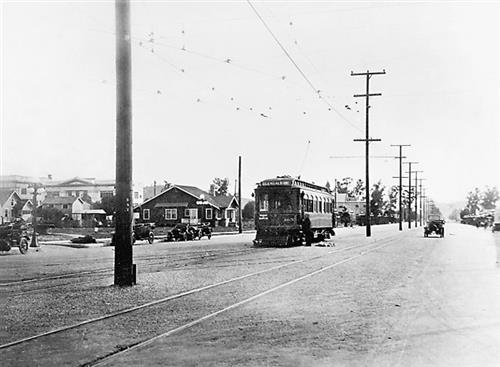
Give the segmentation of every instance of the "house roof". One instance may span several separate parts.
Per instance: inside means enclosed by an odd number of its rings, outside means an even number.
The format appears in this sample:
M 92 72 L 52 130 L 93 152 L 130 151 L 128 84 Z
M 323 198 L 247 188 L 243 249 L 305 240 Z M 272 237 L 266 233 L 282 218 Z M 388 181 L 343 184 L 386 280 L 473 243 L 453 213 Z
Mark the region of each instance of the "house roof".
M 193 186 L 183 185 L 173 185 L 166 190 L 147 200 L 141 205 L 143 205 L 157 198 L 162 195 L 164 195 L 171 190 L 176 188 L 200 200 L 204 201 L 210 205 L 218 209 L 225 208 L 229 206 L 234 198 L 234 196 L 221 196 L 215 197 L 211 195 L 207 192 L 198 188 Z
M 13 190 L 7 189 L 0 189 L 0 205 L 2 205 L 6 203 L 10 198 L 13 194 L 17 198 L 15 199 L 20 200 L 20 198 L 18 194 Z
M 16 209 L 14 210 L 22 210 L 27 203 L 30 203 L 28 204 L 32 205 L 31 201 L 28 199 L 20 199 L 16 204 L 14 208 Z
M 67 196 L 63 197 L 62 196 L 60 197 L 48 197 L 43 201 L 42 205 L 46 205 L 50 204 L 54 205 L 55 204 L 72 204 L 77 200 L 81 200 L 80 198 L 71 196 Z

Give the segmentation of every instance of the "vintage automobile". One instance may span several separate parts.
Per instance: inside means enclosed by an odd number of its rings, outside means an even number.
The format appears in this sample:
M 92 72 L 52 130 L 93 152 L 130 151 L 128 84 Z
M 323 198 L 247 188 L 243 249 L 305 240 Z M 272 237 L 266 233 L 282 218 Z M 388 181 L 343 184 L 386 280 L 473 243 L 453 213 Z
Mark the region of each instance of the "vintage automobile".
M 193 225 L 186 223 L 178 223 L 171 230 L 167 232 L 166 241 L 183 241 L 192 240 L 197 238 L 200 239 L 204 236 L 207 236 L 210 240 L 212 233 L 210 226 L 206 224 L 203 224 L 199 226 Z
M 424 228 L 424 237 L 428 237 L 431 234 L 435 234 L 441 236 L 439 237 L 444 237 L 444 220 L 440 219 L 430 219 L 427 224 Z
M 133 225 L 133 229 L 132 238 L 134 244 L 137 240 L 147 240 L 149 244 L 153 244 L 155 238 L 153 230 L 154 228 L 154 224 L 150 223 L 141 223 Z M 115 233 L 113 231 L 112 238 L 110 245 L 114 246 L 115 237 Z
M 30 238 L 27 233 L 27 227 L 24 223 L 20 222 L 14 222 L 16 223 L 11 223 L 0 225 L 0 251 L 9 251 L 13 247 L 18 247 L 21 254 L 26 254 L 28 251 L 28 247 Z
M 142 223 L 134 225 L 133 230 L 133 242 L 135 243 L 136 240 L 147 240 L 151 245 L 154 241 L 154 233 L 153 231 L 154 225 L 150 223 Z

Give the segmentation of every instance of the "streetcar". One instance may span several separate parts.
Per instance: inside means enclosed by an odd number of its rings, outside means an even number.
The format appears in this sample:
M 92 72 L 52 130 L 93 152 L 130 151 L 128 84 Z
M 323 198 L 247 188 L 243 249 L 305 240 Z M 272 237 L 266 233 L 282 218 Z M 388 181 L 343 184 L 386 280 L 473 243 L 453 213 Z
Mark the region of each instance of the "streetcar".
M 307 216 L 310 221 L 310 234 L 313 242 L 318 242 L 328 238 L 334 234 L 334 197 L 328 188 L 288 176 L 278 176 L 277 178 L 267 179 L 257 184 L 254 195 L 255 199 L 255 217 L 256 237 L 254 241 L 254 246 L 295 246 L 305 244 L 307 232 L 304 228 L 304 221 Z

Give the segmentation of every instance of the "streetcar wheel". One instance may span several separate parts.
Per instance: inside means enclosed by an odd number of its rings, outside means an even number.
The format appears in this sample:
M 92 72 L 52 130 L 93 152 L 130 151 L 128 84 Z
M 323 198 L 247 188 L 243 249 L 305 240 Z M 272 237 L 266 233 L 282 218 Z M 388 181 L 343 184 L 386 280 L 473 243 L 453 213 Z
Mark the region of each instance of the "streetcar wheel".
M 148 237 L 148 241 L 150 245 L 151 244 L 154 242 L 154 234 L 151 232 Z
M 19 250 L 21 253 L 22 254 L 26 254 L 28 251 L 28 240 L 25 238 L 21 238 L 20 242 L 19 243 Z

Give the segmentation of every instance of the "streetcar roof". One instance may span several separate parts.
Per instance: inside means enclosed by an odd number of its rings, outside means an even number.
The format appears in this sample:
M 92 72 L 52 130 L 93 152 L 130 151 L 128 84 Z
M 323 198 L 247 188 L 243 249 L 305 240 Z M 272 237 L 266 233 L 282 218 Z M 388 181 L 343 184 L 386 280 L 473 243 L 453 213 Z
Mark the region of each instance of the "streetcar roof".
M 301 180 L 297 178 L 290 177 L 280 177 L 269 179 L 264 180 L 256 184 L 258 188 L 267 187 L 283 187 L 285 186 L 301 188 L 306 188 L 314 190 L 321 191 L 327 193 L 331 192 L 325 187 L 321 186 Z

